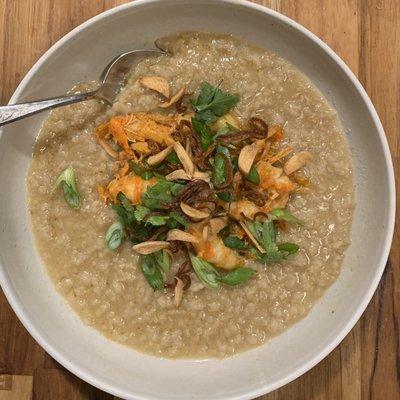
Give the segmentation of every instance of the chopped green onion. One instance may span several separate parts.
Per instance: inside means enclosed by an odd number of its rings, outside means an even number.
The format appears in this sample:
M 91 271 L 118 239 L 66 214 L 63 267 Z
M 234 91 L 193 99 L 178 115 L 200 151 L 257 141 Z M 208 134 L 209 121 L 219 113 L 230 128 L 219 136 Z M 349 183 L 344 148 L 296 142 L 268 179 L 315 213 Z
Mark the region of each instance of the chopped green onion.
M 54 188 L 56 188 L 61 185 L 63 189 L 64 194 L 64 198 L 67 203 L 70 207 L 75 209 L 79 208 L 80 204 L 80 197 L 77 188 L 75 178 L 75 173 L 73 167 L 68 167 L 60 174 L 55 183 Z
M 162 290 L 164 287 L 164 279 L 162 273 L 158 264 L 153 254 L 145 255 L 140 256 L 140 265 L 142 272 L 150 286 L 154 289 Z
M 107 231 L 106 236 L 106 243 L 108 247 L 110 250 L 114 250 L 118 248 L 121 244 L 123 240 L 124 236 L 124 231 L 123 224 L 119 221 L 117 221 L 110 225 L 110 226 Z
M 259 185 L 260 183 L 260 177 L 258 172 L 254 166 L 252 166 L 250 170 L 248 175 L 247 175 L 246 179 L 256 185 Z
M 218 288 L 220 283 L 222 283 L 231 286 L 239 285 L 239 284 L 247 282 L 250 278 L 256 274 L 257 272 L 251 269 L 243 267 L 239 267 L 232 271 L 226 274 L 221 273 L 210 263 L 200 257 L 196 256 L 189 252 L 190 259 L 195 272 L 197 276 L 203 284 L 207 287 L 214 289 Z
M 212 264 L 201 258 L 194 255 L 194 254 L 190 253 L 190 259 L 194 270 L 197 276 L 203 284 L 207 287 L 214 289 L 218 288 L 219 284 L 217 277 L 218 277 L 218 273 Z
M 243 267 L 239 267 L 234 270 L 224 275 L 221 275 L 217 278 L 219 282 L 230 286 L 234 286 L 245 283 L 257 273 L 255 270 L 248 268 Z

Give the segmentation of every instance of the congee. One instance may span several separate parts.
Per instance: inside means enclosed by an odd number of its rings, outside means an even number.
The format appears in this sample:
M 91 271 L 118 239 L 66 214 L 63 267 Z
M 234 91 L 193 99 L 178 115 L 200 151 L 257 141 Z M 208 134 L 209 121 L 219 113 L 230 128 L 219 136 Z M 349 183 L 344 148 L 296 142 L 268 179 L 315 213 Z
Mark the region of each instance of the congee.
M 111 106 L 95 99 L 54 110 L 45 122 L 38 136 L 28 176 L 28 199 L 33 231 L 40 256 L 55 287 L 85 322 L 113 340 L 157 356 L 195 358 L 224 357 L 261 345 L 307 315 L 311 307 L 338 276 L 349 241 L 354 205 L 354 191 L 350 151 L 335 111 L 307 77 L 286 60 L 266 50 L 230 36 L 196 32 L 186 32 L 159 39 L 156 44 L 170 53 L 143 60 L 133 66 L 126 84 Z M 72 92 L 89 90 L 96 82 L 76 84 Z

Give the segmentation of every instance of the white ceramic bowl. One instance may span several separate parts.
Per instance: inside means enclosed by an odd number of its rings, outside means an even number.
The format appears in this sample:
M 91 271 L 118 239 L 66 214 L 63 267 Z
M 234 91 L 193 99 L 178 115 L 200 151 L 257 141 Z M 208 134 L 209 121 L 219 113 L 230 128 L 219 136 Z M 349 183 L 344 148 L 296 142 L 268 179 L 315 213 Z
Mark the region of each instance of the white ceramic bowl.
M 337 110 L 351 146 L 355 172 L 357 205 L 352 233 L 352 243 L 348 251 L 340 277 L 316 305 L 305 319 L 263 346 L 224 360 L 187 361 L 161 359 L 139 353 L 107 340 L 96 331 L 84 325 L 55 291 L 46 275 L 34 246 L 29 227 L 25 196 L 25 179 L 35 137 L 46 115 L 41 114 L 5 127 L 0 139 L 0 179 L 2 190 L 0 208 L 1 228 L 0 235 L 1 257 L 0 279 L 3 290 L 17 315 L 38 343 L 59 362 L 84 380 L 106 391 L 127 399 L 247 399 L 269 392 L 287 383 L 305 372 L 327 355 L 345 336 L 360 317 L 376 288 L 386 263 L 393 233 L 395 206 L 395 193 L 392 163 L 385 135 L 377 115 L 368 97 L 358 81 L 338 56 L 316 37 L 298 24 L 271 10 L 244 1 L 198 0 L 191 1 L 167 0 L 139 0 L 108 11 L 88 21 L 72 31 L 45 53 L 26 76 L 11 99 L 11 103 L 62 94 L 76 82 L 96 79 L 105 64 L 115 55 L 130 49 L 151 46 L 155 38 L 175 31 L 196 29 L 231 33 L 272 50 L 291 61 L 309 77 Z

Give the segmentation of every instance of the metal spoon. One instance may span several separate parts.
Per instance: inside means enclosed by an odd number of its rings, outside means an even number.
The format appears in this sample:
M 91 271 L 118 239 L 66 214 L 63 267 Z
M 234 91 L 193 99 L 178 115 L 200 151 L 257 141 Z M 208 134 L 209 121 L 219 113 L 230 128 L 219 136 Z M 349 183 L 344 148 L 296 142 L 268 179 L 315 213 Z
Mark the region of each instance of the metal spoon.
M 100 85 L 97 90 L 68 96 L 64 96 L 45 99 L 37 101 L 4 106 L 0 106 L 0 126 L 4 125 L 46 110 L 94 98 L 97 98 L 110 104 L 112 104 L 115 98 L 125 83 L 126 77 L 133 64 L 146 57 L 163 55 L 168 54 L 161 50 L 136 50 L 124 53 L 112 60 L 103 71 L 99 79 Z

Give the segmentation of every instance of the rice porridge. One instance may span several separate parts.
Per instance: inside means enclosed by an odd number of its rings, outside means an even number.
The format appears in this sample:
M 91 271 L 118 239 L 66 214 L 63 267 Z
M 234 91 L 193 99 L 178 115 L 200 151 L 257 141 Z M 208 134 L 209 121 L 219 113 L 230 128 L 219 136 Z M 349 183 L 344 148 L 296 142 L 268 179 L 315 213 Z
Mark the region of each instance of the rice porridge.
M 126 85 L 112 106 L 105 106 L 95 99 L 57 109 L 50 114 L 38 136 L 28 176 L 28 199 L 33 231 L 39 253 L 50 277 L 56 288 L 85 322 L 113 340 L 157 356 L 199 358 L 228 356 L 260 345 L 305 316 L 316 301 L 339 275 L 345 252 L 350 242 L 350 234 L 354 205 L 354 189 L 350 151 L 335 111 L 306 77 L 287 61 L 274 54 L 230 36 L 193 32 L 186 32 L 163 38 L 157 42 L 173 54 L 141 61 L 133 70 Z M 279 227 L 277 242 L 286 244 L 279 248 L 284 257 L 266 265 L 235 250 L 244 266 L 257 272 L 240 285 L 223 284 L 219 274 L 213 289 L 207 288 L 200 276 L 192 270 L 186 273 L 190 283 L 177 307 L 175 289 L 154 290 L 138 264 L 138 254 L 127 239 L 114 251 L 105 246 L 107 230 L 116 219 L 115 211 L 110 207 L 111 180 L 115 177 L 117 160 L 105 151 L 95 136 L 96 129 L 119 115 L 168 115 L 176 108 L 159 108 L 163 96 L 143 84 L 142 77 L 162 77 L 169 83 L 171 94 L 185 87 L 186 99 L 197 97 L 204 81 L 220 87 L 223 93 L 237 94 L 241 97 L 232 110 L 238 124 L 245 125 L 250 118 L 257 122 L 265 121 L 269 128 L 279 125 L 284 133 L 279 143 L 250 137 L 244 129 L 231 135 L 244 135 L 251 149 L 260 144 L 269 147 L 258 151 L 257 158 L 264 151 L 272 166 L 270 148 L 311 154 L 312 159 L 303 166 L 298 176 L 284 168 L 286 181 L 293 186 L 284 203 L 279 205 L 304 223 L 279 222 L 278 213 L 270 224 Z M 81 203 L 77 208 L 69 207 L 60 190 L 54 190 L 55 181 L 62 171 L 73 166 Z M 243 240 L 247 249 L 252 245 L 245 232 L 239 232 L 241 224 L 236 227 L 236 242 Z M 222 131 L 220 143 L 231 150 L 230 161 L 235 159 L 235 146 L 230 146 L 229 139 Z M 232 188 L 243 169 L 239 155 L 239 170 L 233 161 Z M 283 164 L 291 157 L 285 152 L 274 168 L 282 173 Z M 227 207 L 222 200 L 215 200 L 219 215 L 223 215 Z M 98 186 L 108 188 L 108 204 L 99 195 Z M 252 193 L 255 197 L 254 182 L 241 182 L 251 188 L 239 193 Z M 72 90 L 81 91 L 92 87 L 92 83 L 78 85 Z M 262 170 L 256 169 L 256 185 L 263 178 Z M 252 254 L 265 253 L 259 244 Z M 201 255 L 197 242 L 188 243 Z M 271 204 L 272 198 L 279 198 L 279 193 L 265 199 Z M 110 152 L 118 151 L 113 141 Z M 224 167 L 227 156 L 220 156 Z M 197 231 L 190 228 L 188 232 L 193 236 Z M 152 216 L 160 217 L 160 213 L 152 211 Z M 216 165 L 218 156 L 215 152 L 213 160 Z M 215 183 L 215 170 L 210 180 Z M 238 218 L 249 211 L 248 206 Z M 203 207 L 200 212 L 211 213 Z M 255 222 L 248 220 L 248 227 Z

